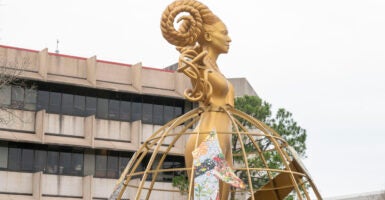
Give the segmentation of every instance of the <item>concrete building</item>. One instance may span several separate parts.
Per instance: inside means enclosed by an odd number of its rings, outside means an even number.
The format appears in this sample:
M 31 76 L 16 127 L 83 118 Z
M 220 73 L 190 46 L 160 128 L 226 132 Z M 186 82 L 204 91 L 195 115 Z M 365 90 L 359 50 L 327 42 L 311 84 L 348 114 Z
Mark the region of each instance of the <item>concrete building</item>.
M 241 97 L 245 95 L 252 96 L 258 96 L 257 94 L 246 78 L 242 77 L 243 78 L 227 78 L 235 88 L 235 97 Z M 178 63 L 176 63 L 174 64 L 169 66 L 163 69 L 167 70 L 176 71 L 178 67 Z
M 0 125 L 0 200 L 19 199 L 53 200 L 62 199 L 76 200 L 81 199 L 107 199 L 113 188 L 117 179 L 132 155 L 144 141 L 156 130 L 168 121 L 192 109 L 192 104 L 184 99 L 183 90 L 191 85 L 184 75 L 171 70 L 162 70 L 144 67 L 140 63 L 132 65 L 99 60 L 95 57 L 84 58 L 53 53 L 49 53 L 47 49 L 37 51 L 0 45 L 0 64 L 8 70 L 17 70 L 17 62 L 27 60 L 21 67 L 20 82 L 0 87 L 0 106 L 7 109 L 0 109 L 0 119 L 4 120 Z M 181 138 L 171 150 L 163 164 L 170 168 L 184 166 L 183 154 L 185 138 Z M 171 180 L 174 174 L 162 173 L 157 179 L 164 189 L 172 189 Z M 179 192 L 168 194 L 164 192 L 153 196 L 162 199 L 181 199 Z
M 252 96 L 258 96 L 256 92 L 254 90 L 250 84 L 247 80 L 246 78 L 228 78 L 228 79 L 236 89 L 235 90 L 235 97 L 241 97 L 245 95 Z
M 183 92 L 189 83 L 183 75 L 173 71 L 161 70 L 144 67 L 140 64 L 130 65 L 99 60 L 95 57 L 85 58 L 50 53 L 46 50 L 36 51 L 4 46 L 0 46 L 0 57 L 3 64 L 11 71 L 18 61 L 29 60 L 23 64 L 20 76 L 24 83 L 4 86 L 0 89 L 0 104 L 8 110 L 1 110 L 0 116 L 7 122 L 0 124 L 0 199 L 81 199 L 106 199 L 112 190 L 116 180 L 132 154 L 156 129 L 171 119 L 191 109 L 192 105 L 183 99 Z M 183 163 L 183 139 L 172 149 L 171 154 L 165 163 L 170 167 L 180 167 Z M 169 173 L 159 177 L 159 181 L 164 183 L 164 188 L 172 187 Z

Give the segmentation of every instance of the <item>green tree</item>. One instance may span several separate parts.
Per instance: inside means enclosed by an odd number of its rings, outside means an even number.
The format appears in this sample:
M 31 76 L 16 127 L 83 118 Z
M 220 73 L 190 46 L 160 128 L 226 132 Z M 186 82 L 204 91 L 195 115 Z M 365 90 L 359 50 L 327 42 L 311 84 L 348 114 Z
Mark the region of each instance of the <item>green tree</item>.
M 292 117 L 292 113 L 291 113 L 283 108 L 279 108 L 276 114 L 272 117 L 271 105 L 267 102 L 256 96 L 249 96 L 245 96 L 236 98 L 235 101 L 235 108 L 246 113 L 251 116 L 263 122 L 272 128 L 282 136 L 297 152 L 300 156 L 305 157 L 306 149 L 306 130 L 300 127 L 296 121 Z M 243 124 L 247 126 L 247 122 L 240 120 Z
M 256 96 L 243 96 L 235 99 L 235 108 L 261 121 L 273 129 L 280 134 L 282 138 L 286 140 L 290 146 L 294 148 L 301 157 L 305 157 L 306 149 L 306 130 L 300 127 L 297 122 L 293 118 L 293 114 L 283 108 L 279 108 L 276 113 L 272 116 L 271 104 Z M 279 154 L 275 151 L 265 151 L 263 154 L 267 162 L 268 167 L 277 169 L 280 168 L 284 168 Z M 268 176 L 262 172 L 259 174 L 257 173 L 256 178 L 252 179 L 253 188 L 259 188 L 266 184 L 269 180 Z M 241 148 L 239 147 L 237 135 L 233 135 L 233 143 L 234 161 L 238 162 L 242 160 L 241 152 Z M 260 156 L 248 157 L 248 163 L 250 168 L 257 168 L 265 166 Z M 256 139 L 255 141 L 263 151 L 272 147 L 273 145 L 269 139 Z M 253 142 L 245 138 L 243 141 L 246 152 L 252 152 L 254 148 Z M 251 126 L 244 120 L 239 118 L 238 120 L 246 127 Z M 246 175 L 244 171 L 239 173 L 240 178 L 246 180 Z M 293 199 L 293 195 L 286 196 L 286 200 Z

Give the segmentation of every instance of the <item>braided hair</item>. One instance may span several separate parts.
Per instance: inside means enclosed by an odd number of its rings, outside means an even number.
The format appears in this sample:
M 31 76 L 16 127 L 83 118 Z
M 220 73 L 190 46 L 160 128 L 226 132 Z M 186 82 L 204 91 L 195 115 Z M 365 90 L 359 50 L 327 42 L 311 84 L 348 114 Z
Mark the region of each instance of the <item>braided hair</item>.
M 196 0 L 176 0 L 167 7 L 162 14 L 161 23 L 161 29 L 163 37 L 170 43 L 176 46 L 177 50 L 181 52 L 179 59 L 178 67 L 177 71 L 183 73 L 188 76 L 191 80 L 193 87 L 185 90 L 184 95 L 187 99 L 194 102 L 199 101 L 205 105 L 209 105 L 209 101 L 212 93 L 212 86 L 208 79 L 208 75 L 211 71 L 208 62 L 207 52 L 203 51 L 200 45 L 203 43 L 203 34 L 209 26 L 221 21 L 207 6 Z M 175 29 L 174 24 L 175 20 L 181 23 L 178 29 Z M 188 13 L 190 15 L 184 15 L 177 19 L 178 14 Z
M 178 47 L 195 46 L 196 42 L 201 38 L 201 35 L 204 31 L 204 25 L 212 25 L 220 20 L 217 16 L 213 14 L 211 10 L 205 5 L 198 1 L 194 0 L 177 0 L 169 5 L 164 11 L 162 15 L 161 22 L 161 28 L 163 37 L 170 43 Z M 174 26 L 175 19 L 177 23 L 182 21 L 182 22 L 177 31 Z M 182 13 L 188 13 L 191 15 L 185 15 L 176 20 L 177 15 Z

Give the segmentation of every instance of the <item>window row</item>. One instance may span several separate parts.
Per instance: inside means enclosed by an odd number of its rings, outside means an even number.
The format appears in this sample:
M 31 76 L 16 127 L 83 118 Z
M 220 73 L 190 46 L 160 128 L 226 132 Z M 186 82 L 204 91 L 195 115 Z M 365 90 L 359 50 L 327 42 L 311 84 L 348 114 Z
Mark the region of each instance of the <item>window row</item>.
M 95 152 L 95 170 L 94 175 L 95 177 L 104 178 L 118 178 L 125 168 L 128 162 L 132 155 L 132 153 L 119 152 L 113 151 L 101 150 L 99 150 Z
M 37 145 L 21 143 L 12 143 L 0 142 L 0 170 L 3 169 L 11 171 L 30 172 L 37 172 L 41 171 L 46 174 L 52 174 L 78 176 L 92 175 L 99 178 L 119 178 L 133 154 L 129 152 L 121 152 L 105 150 L 90 150 L 67 148 L 52 147 L 44 145 Z M 167 156 L 162 164 L 161 169 L 184 168 L 184 157 L 180 156 Z M 157 181 L 170 182 L 175 175 L 179 175 L 184 172 L 177 171 L 175 172 L 163 172 L 158 174 Z M 145 170 L 150 159 L 151 155 L 147 155 L 139 166 L 138 171 L 143 171 Z M 162 155 L 158 154 L 152 167 L 152 169 L 156 169 L 156 163 L 158 163 Z M 149 174 L 148 179 L 152 180 L 152 174 Z
M 71 175 L 82 176 L 83 174 L 84 159 L 83 152 L 79 151 L 70 150 L 62 151 L 42 149 L 34 149 L 31 145 L 25 144 L 23 146 L 16 144 L 11 143 L 4 151 L 5 146 L 1 147 L 3 150 L 0 154 L 3 158 L 6 156 L 7 160 L 0 166 L 9 170 L 14 171 L 36 172 L 41 171 L 45 173 L 50 174 Z
M 167 155 L 162 164 L 160 169 L 164 170 L 168 170 L 173 169 L 172 171 L 166 171 L 159 173 L 156 177 L 156 181 L 161 182 L 172 182 L 172 179 L 176 176 L 182 175 L 182 174 L 186 176 L 186 172 L 185 171 L 177 170 L 179 168 L 184 168 L 185 166 L 185 161 L 183 156 L 173 156 Z M 157 154 L 153 163 L 151 167 L 151 170 L 156 170 L 157 166 L 163 155 L 161 154 Z M 141 167 L 139 170 L 144 171 L 147 166 L 148 162 L 150 161 L 151 155 L 147 155 L 143 160 Z M 152 180 L 154 173 L 149 173 L 151 174 L 148 174 L 147 180 Z
M 147 102 L 119 100 L 104 98 L 86 96 L 69 94 L 56 92 L 53 92 L 38 90 L 37 109 L 39 110 L 44 109 L 49 113 L 83 116 L 96 115 L 97 118 L 114 120 L 129 121 L 134 121 L 141 120 L 145 123 L 163 125 L 172 119 L 181 115 L 182 113 L 182 106 L 178 106 L 163 104 L 156 104 L 153 102 L 145 103 Z
M 0 105 L 10 107 L 8 108 L 20 109 L 31 110 L 35 110 L 36 108 L 37 92 L 35 89 L 31 88 L 27 88 L 19 86 L 3 85 L 0 89 Z
M 184 113 L 184 108 L 191 109 L 190 103 L 186 103 L 182 100 L 158 97 L 144 96 L 133 94 L 127 94 L 84 88 L 71 87 L 70 92 L 68 86 L 56 85 L 38 85 L 33 88 L 29 88 L 12 85 L 8 85 L 0 88 L 0 104 L 12 108 L 30 110 L 40 110 L 45 109 L 48 113 L 63 114 L 67 115 L 84 116 L 96 115 L 96 118 L 125 121 L 133 121 L 142 120 L 143 123 L 162 125 Z

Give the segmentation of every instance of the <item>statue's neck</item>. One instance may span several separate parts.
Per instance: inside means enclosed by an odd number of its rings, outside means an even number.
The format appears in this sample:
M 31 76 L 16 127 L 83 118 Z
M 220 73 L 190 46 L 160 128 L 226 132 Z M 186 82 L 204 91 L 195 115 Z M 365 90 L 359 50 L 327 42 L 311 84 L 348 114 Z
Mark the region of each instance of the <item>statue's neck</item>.
M 206 57 L 207 62 L 205 64 L 210 66 L 207 66 L 214 70 L 220 73 L 219 66 L 218 68 L 217 61 L 218 55 L 211 55 L 208 53 Z
M 208 46 L 204 46 L 203 49 L 203 50 L 208 52 L 207 55 L 211 61 L 211 62 L 215 63 L 215 66 L 217 61 L 217 60 L 219 56 L 219 53 L 214 50 L 209 44 Z

